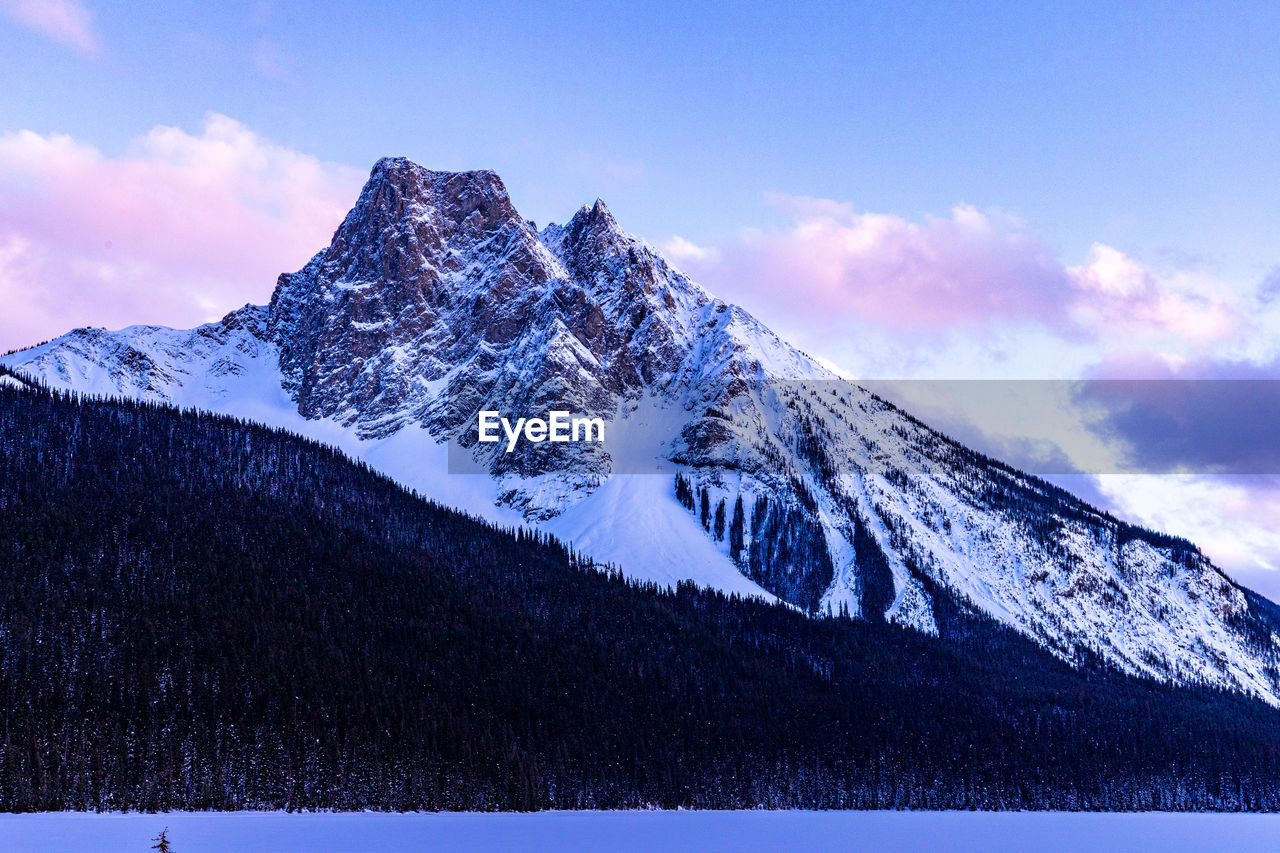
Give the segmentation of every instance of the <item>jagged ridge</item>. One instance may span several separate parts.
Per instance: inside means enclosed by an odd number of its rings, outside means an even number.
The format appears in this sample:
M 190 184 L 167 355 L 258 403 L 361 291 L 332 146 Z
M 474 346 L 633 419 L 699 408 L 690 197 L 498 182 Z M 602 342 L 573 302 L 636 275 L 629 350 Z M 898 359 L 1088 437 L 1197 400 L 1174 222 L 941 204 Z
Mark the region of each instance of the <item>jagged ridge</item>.
M 937 608 L 947 602 L 992 615 L 1069 660 L 1095 655 L 1125 671 L 1244 690 L 1278 702 L 1276 618 L 1262 600 L 1241 590 L 1187 544 L 1145 535 L 1055 489 L 969 452 L 853 383 L 843 382 L 744 312 L 707 294 L 642 241 L 624 232 L 600 200 L 540 232 L 517 212 L 494 172 L 433 172 L 400 158 L 381 160 L 330 244 L 298 272 L 281 276 L 268 308 L 245 307 L 216 324 L 185 332 L 142 326 L 114 333 L 86 329 L 2 360 L 56 386 L 207 406 L 342 442 L 411 485 L 425 460 L 388 450 L 418 431 L 458 444 L 494 476 L 492 500 L 641 575 L 661 556 L 671 574 L 739 592 L 773 593 L 802 607 L 896 621 L 938 632 Z M 630 473 L 617 447 L 530 445 L 511 455 L 474 443 L 475 414 L 481 408 L 528 414 L 559 408 L 600 416 L 688 478 L 695 493 L 707 496 L 707 520 L 676 505 L 671 478 L 656 492 L 651 478 Z M 714 516 L 733 516 L 739 500 L 744 508 L 736 542 Z M 291 413 L 272 407 L 285 393 Z

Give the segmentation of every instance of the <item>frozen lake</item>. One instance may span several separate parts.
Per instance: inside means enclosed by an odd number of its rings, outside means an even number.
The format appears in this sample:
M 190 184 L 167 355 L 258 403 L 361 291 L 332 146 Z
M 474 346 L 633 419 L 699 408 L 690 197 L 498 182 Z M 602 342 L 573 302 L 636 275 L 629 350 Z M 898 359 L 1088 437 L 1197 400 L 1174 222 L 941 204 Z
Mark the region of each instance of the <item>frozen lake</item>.
M 147 853 L 157 832 L 167 827 L 174 853 L 293 851 L 339 853 L 411 851 L 604 851 L 626 853 L 660 850 L 706 853 L 800 849 L 807 851 L 1006 851 L 1024 853 L 1043 851 L 1132 851 L 1275 850 L 1280 848 L 1280 815 L 903 812 L 630 812 L 548 812 L 529 814 L 347 814 L 224 813 L 110 814 L 50 813 L 30 815 L 0 815 L 0 849 L 12 853 L 88 850 L 94 853 Z

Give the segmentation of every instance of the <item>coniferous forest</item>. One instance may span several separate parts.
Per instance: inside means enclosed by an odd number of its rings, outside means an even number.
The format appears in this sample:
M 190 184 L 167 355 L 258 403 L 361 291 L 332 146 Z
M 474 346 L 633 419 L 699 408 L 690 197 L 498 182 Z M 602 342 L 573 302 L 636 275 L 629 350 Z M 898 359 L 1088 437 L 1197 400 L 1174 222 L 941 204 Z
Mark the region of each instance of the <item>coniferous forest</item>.
M 496 529 L 418 498 L 338 452 L 290 435 L 216 416 L 0 387 L 0 810 L 98 809 L 500 809 L 660 807 L 1187 809 L 1280 809 L 1280 712 L 1257 701 L 1213 690 L 1176 688 L 1090 666 L 1073 669 L 992 621 L 959 611 L 938 612 L 942 640 L 882 622 L 810 617 L 791 609 L 683 587 L 669 592 L 633 585 L 542 537 Z M 735 507 L 726 509 L 728 536 L 744 523 Z

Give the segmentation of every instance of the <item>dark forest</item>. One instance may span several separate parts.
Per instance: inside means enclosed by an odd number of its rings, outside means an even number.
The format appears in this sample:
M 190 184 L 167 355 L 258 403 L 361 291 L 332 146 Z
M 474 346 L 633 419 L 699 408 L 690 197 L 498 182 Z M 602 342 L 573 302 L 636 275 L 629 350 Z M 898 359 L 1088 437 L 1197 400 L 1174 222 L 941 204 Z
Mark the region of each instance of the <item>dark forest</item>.
M 992 620 L 939 605 L 942 640 L 880 621 L 806 616 L 790 608 L 683 587 L 669 591 L 635 585 L 542 536 L 497 529 L 429 502 L 331 449 L 282 432 L 207 414 L 0 386 L 0 811 L 155 809 L 503 809 L 665 807 L 1184 809 L 1280 809 L 1280 712 L 1244 696 L 1130 678 L 1086 662 L 1075 670 Z M 741 536 L 742 510 L 731 506 L 711 522 Z

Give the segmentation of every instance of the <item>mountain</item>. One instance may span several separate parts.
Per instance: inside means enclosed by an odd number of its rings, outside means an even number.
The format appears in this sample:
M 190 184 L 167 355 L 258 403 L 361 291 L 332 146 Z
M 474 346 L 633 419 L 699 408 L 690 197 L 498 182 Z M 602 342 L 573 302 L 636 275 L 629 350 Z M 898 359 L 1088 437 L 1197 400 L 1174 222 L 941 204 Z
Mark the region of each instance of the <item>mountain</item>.
M 87 328 L 0 359 L 0 363 L 53 387 L 208 409 L 284 428 L 337 446 L 424 495 L 503 524 L 530 523 L 638 579 L 669 586 L 683 579 L 729 592 L 785 601 L 802 610 L 893 622 L 934 634 L 945 630 L 938 613 L 952 607 L 997 619 L 1069 663 L 1099 659 L 1127 673 L 1243 691 L 1280 705 L 1280 621 L 1272 604 L 1232 582 L 1189 542 L 1131 526 L 1042 481 L 967 449 L 784 342 L 748 313 L 713 297 L 619 225 L 602 201 L 583 207 L 565 224 L 538 228 L 520 216 L 493 172 L 434 173 L 403 159 L 383 159 L 327 247 L 296 273 L 281 276 L 268 306 L 247 306 L 197 330 L 133 327 L 115 332 Z M 528 417 L 562 409 L 608 422 L 603 444 L 522 443 L 514 452 L 476 440 L 481 410 Z
M 1280 712 L 1254 699 L 1211 689 L 1177 687 L 1088 665 L 1075 670 L 1006 626 L 936 599 L 940 638 L 881 621 L 809 618 L 791 607 L 681 586 L 676 591 L 645 587 L 591 566 L 545 535 L 496 528 L 424 500 L 324 444 L 225 417 L 130 401 L 94 401 L 31 387 L 0 369 L 0 803 L 0 811 L 215 809 L 473 810 L 556 808 L 983 808 L 1267 810 L 1280 809 Z

